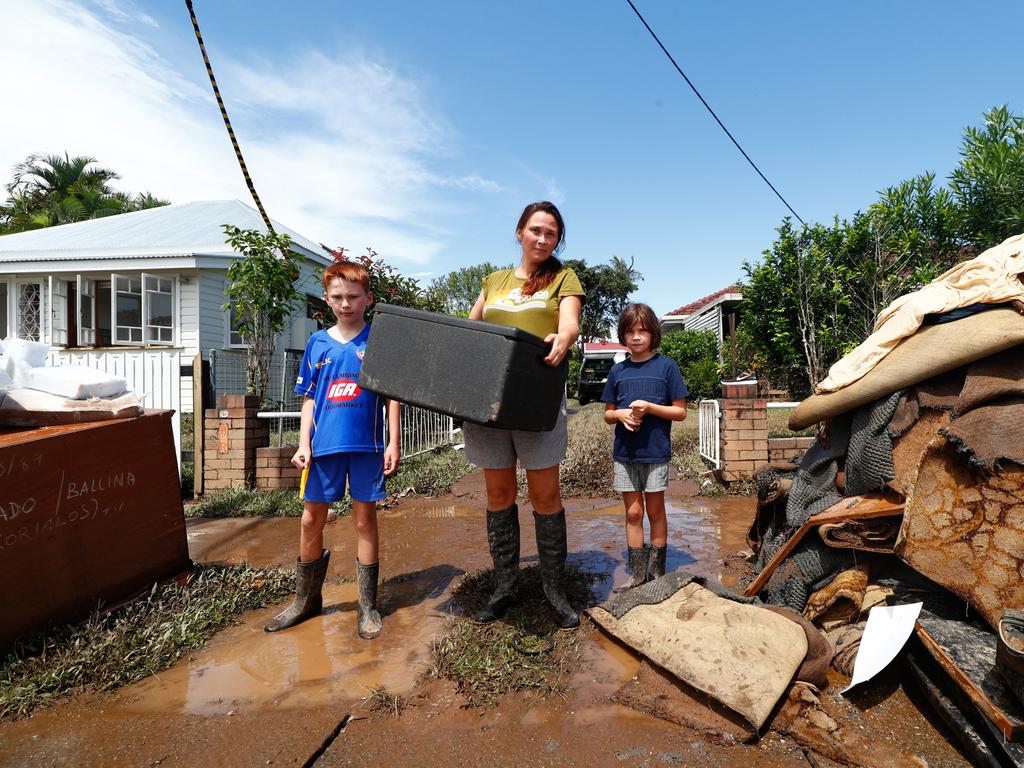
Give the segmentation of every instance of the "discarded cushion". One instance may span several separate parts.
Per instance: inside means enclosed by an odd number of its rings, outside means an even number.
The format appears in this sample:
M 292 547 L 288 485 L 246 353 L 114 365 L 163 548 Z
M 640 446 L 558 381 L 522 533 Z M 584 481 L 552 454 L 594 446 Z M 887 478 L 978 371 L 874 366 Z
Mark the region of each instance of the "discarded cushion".
M 849 623 L 858 617 L 870 577 L 869 566 L 864 562 L 851 568 L 845 569 L 827 584 L 813 593 L 809 598 L 803 614 L 808 619 L 813 621 L 834 606 L 841 605 L 844 610 L 842 623 Z
M 789 427 L 795 430 L 804 429 L 818 422 L 967 364 L 1024 343 L 1024 316 L 1010 308 L 997 308 L 949 323 L 924 327 L 898 344 L 885 358 L 859 380 L 837 391 L 813 395 L 800 403 L 789 416 Z
M 807 653 L 807 642 L 804 631 L 791 621 L 759 607 L 738 603 L 718 597 L 704 587 L 690 583 L 660 604 L 636 606 L 619 619 L 600 607 L 589 608 L 590 617 L 608 632 L 687 684 L 708 694 L 748 720 L 756 729 L 760 729 L 789 684 Z
M 918 572 L 945 587 L 975 607 L 994 629 L 1003 608 L 1024 609 L 1024 500 L 1024 466 L 1009 463 L 1005 471 L 995 474 L 987 473 L 969 464 L 945 438 L 938 437 L 929 444 L 922 457 L 913 489 L 906 502 L 903 522 L 895 549 L 896 554 Z
M 751 740 L 756 736 L 756 731 L 741 717 L 705 693 L 695 689 L 645 660 L 641 660 L 637 675 L 622 686 L 611 696 L 613 701 L 641 712 L 694 730 L 713 743 L 728 745 Z
M 37 390 L 70 399 L 83 400 L 93 397 L 101 398 L 118 396 L 126 391 L 126 379 L 85 366 L 68 365 L 64 366 L 21 368 L 15 378 L 15 383 L 20 387 Z
M 978 303 L 993 304 L 1024 299 L 1024 285 L 1020 277 L 1024 270 L 1024 235 L 1014 235 L 970 260 L 959 263 L 922 288 L 899 297 L 878 314 L 872 335 L 830 368 L 828 376 L 818 385 L 817 392 L 830 392 L 849 386 L 875 368 L 901 340 L 915 333 L 926 315 L 939 314 Z M 945 325 L 954 326 L 966 320 L 987 314 L 983 312 Z

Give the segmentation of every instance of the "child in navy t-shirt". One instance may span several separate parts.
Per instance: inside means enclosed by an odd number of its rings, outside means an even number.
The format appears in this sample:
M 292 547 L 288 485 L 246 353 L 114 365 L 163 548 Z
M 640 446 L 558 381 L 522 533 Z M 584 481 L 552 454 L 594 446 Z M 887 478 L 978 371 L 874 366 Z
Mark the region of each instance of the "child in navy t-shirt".
M 336 325 L 313 334 L 307 345 L 294 390 L 305 397 L 301 413 L 299 446 L 291 462 L 303 471 L 303 505 L 295 601 L 264 628 L 270 632 L 286 629 L 322 611 L 321 592 L 331 552 L 324 548 L 323 532 L 330 504 L 349 495 L 353 501 L 353 519 L 357 536 L 356 567 L 359 610 L 357 625 L 359 636 L 369 640 L 380 634 L 383 625 L 377 606 L 377 587 L 379 576 L 379 546 L 375 502 L 385 497 L 384 476 L 396 472 L 399 460 L 399 404 L 359 388 L 358 379 L 370 329 L 363 315 L 373 300 L 369 288 L 369 273 L 364 266 L 343 260 L 330 265 L 323 274 L 324 298 L 336 317 Z
M 648 581 L 648 565 L 651 579 L 664 575 L 667 546 L 667 525 L 664 500 L 671 449 L 670 432 L 671 422 L 686 419 L 685 399 L 689 392 L 675 361 L 656 352 L 661 339 L 660 326 L 652 309 L 644 304 L 631 304 L 623 310 L 618 323 L 618 339 L 629 351 L 630 357 L 614 366 L 610 372 L 601 398 L 606 404 L 604 421 L 615 426 L 613 454 L 614 466 L 614 490 L 622 492 L 626 515 L 626 529 L 628 552 L 628 581 L 619 589 L 628 589 Z M 650 524 L 651 548 L 644 546 L 643 521 L 645 510 Z

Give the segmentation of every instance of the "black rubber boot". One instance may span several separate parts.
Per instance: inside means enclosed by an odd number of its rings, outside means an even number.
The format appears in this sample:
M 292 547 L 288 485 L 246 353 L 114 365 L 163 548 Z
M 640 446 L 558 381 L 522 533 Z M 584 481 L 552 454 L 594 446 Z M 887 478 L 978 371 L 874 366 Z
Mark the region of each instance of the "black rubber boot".
M 379 562 L 368 565 L 361 564 L 356 558 L 359 612 L 358 617 L 358 634 L 363 639 L 373 639 L 380 635 L 382 628 L 382 620 L 377 608 L 377 594 L 379 574 Z
M 649 566 L 649 580 L 654 580 L 665 575 L 665 571 L 667 551 L 667 546 L 651 547 L 651 554 Z
M 636 548 L 628 546 L 627 573 L 627 581 L 613 591 L 617 592 L 623 592 L 643 584 L 647 581 L 648 567 L 651 550 L 647 545 Z
M 564 570 L 567 552 L 565 511 L 561 511 L 553 515 L 539 515 L 534 511 L 535 529 L 544 593 L 555 614 L 555 622 L 560 629 L 574 629 L 580 625 L 579 616 L 569 603 L 564 590 L 565 577 Z
M 515 602 L 518 579 L 520 551 L 520 530 L 517 504 L 512 504 L 508 509 L 497 511 L 488 510 L 486 514 L 487 524 L 488 542 L 497 581 L 496 589 L 492 594 L 486 607 L 474 617 L 474 621 L 483 624 L 490 623 L 502 617 L 509 607 Z
M 304 563 L 297 559 L 296 564 L 296 594 L 292 604 L 277 616 L 264 628 L 266 632 L 274 632 L 289 628 L 321 612 L 322 606 L 322 587 L 326 574 L 331 550 L 324 549 L 320 558 L 315 561 Z

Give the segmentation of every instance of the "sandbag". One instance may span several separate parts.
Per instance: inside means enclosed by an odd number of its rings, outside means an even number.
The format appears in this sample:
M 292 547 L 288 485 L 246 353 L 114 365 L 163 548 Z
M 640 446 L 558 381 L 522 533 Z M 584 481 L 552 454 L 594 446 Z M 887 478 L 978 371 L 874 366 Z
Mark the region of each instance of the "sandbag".
M 608 632 L 690 686 L 708 694 L 746 719 L 757 729 L 761 728 L 777 702 L 784 694 L 806 655 L 808 647 L 804 630 L 792 621 L 756 606 L 737 603 L 717 596 L 698 584 L 690 583 L 657 605 L 637 605 L 619 619 L 599 606 L 589 609 L 590 617 Z
M 14 378 L 16 385 L 23 388 L 36 390 L 75 400 L 83 400 L 93 397 L 101 398 L 118 396 L 126 391 L 126 379 L 88 367 L 73 365 L 22 368 Z

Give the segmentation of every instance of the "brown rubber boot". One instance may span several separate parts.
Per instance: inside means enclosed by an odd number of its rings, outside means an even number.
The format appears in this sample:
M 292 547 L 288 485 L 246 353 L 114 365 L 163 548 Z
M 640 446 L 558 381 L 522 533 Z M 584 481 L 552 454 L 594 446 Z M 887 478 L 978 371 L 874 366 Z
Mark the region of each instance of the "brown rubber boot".
M 266 632 L 275 632 L 289 628 L 321 612 L 322 606 L 322 587 L 326 574 L 331 550 L 324 549 L 320 559 L 306 563 L 296 560 L 296 595 L 291 605 L 278 615 L 264 628 Z
M 361 564 L 356 560 L 359 608 L 358 623 L 358 635 L 364 639 L 373 639 L 380 635 L 382 628 L 382 620 L 377 608 L 377 593 L 379 573 L 379 562 L 368 565 Z

